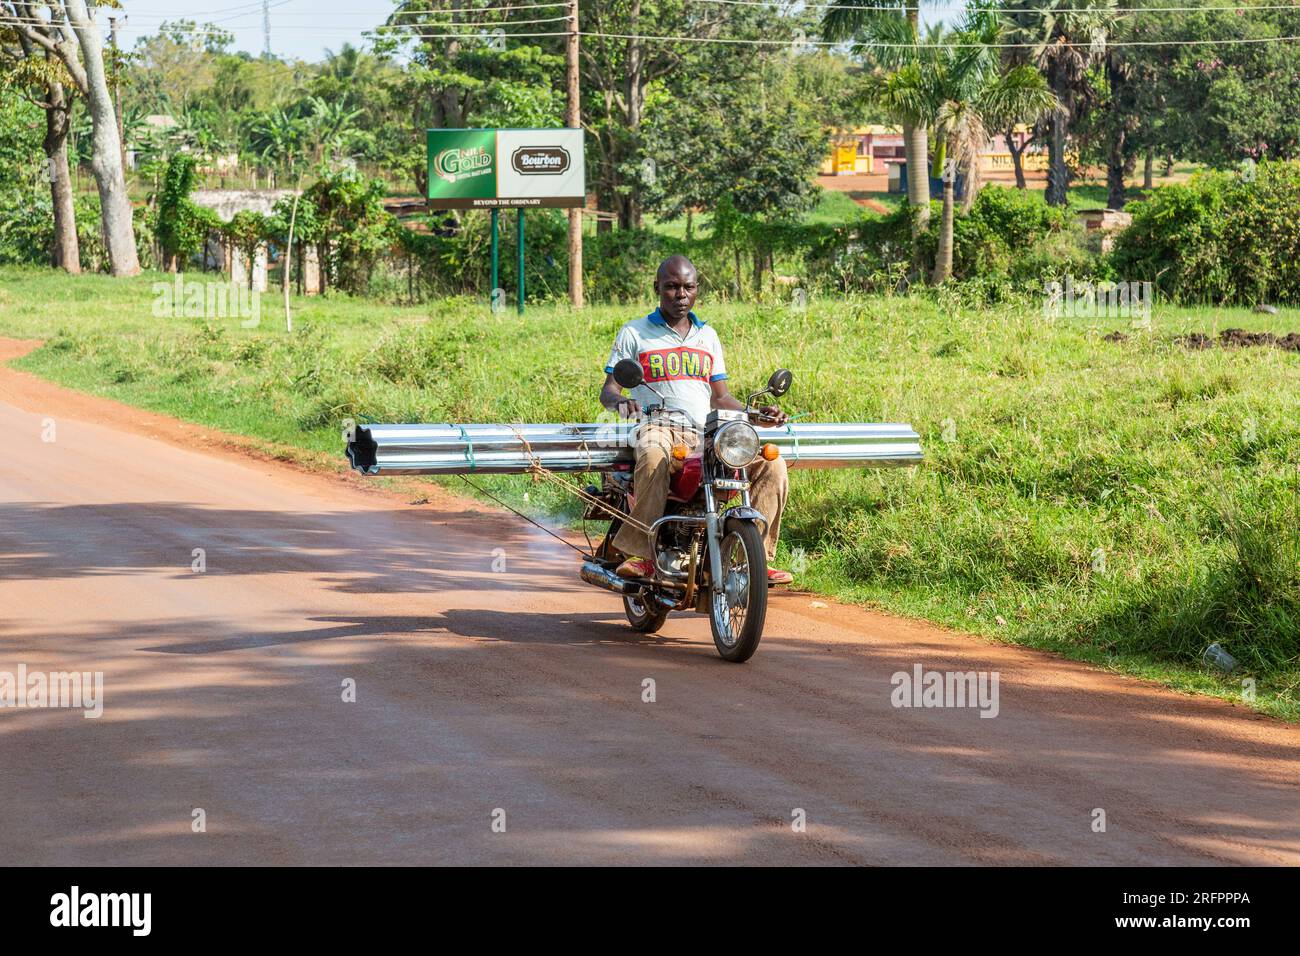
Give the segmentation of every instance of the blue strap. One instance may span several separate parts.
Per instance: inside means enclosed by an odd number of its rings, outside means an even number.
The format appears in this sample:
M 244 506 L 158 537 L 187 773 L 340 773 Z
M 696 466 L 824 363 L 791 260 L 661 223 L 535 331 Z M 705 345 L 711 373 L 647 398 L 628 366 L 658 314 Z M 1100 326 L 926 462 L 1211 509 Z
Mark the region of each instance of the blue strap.
M 466 457 L 468 461 L 471 473 L 476 470 L 476 462 L 474 453 L 472 440 L 466 431 L 464 425 L 459 424 L 455 427 L 459 428 L 461 438 L 466 443 Z
M 797 462 L 799 458 L 799 442 L 797 433 L 794 432 L 788 419 L 785 425 L 787 433 L 791 436 L 793 443 L 793 460 Z

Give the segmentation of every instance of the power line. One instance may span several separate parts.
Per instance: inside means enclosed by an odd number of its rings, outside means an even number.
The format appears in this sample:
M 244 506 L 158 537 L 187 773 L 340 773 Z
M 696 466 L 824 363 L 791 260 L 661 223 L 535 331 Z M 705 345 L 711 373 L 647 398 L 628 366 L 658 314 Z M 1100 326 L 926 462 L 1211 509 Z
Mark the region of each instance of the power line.
M 443 16 L 467 13 L 509 13 L 523 10 L 564 7 L 568 4 L 562 0 L 552 0 L 552 2 L 534 2 L 523 4 L 501 4 L 472 7 L 453 8 L 430 11 L 413 11 L 397 10 L 390 16 Z M 207 16 L 230 13 L 234 15 L 217 20 L 205 20 L 203 24 L 195 23 L 194 32 L 202 32 L 206 26 L 216 23 L 256 16 L 266 4 L 266 0 L 256 0 L 250 3 L 208 11 Z M 152 20 L 175 25 L 189 18 L 172 14 L 142 13 L 132 13 L 131 18 L 135 20 Z M 0 16 L 0 22 L 17 23 L 21 22 L 50 25 L 61 21 L 43 18 L 38 16 L 26 17 Z M 304 17 L 319 20 L 322 14 L 311 12 L 282 12 L 279 16 Z M 353 16 L 375 18 L 375 14 L 359 11 L 338 11 L 329 16 Z M 295 0 L 276 0 L 268 5 L 272 10 L 285 5 Z M 376 29 L 386 27 L 401 27 L 405 24 L 384 22 L 376 23 Z M 345 26 L 337 29 L 352 29 Z
M 583 36 L 626 40 L 761 45 L 838 47 L 846 45 L 847 41 L 822 41 L 796 38 L 782 39 L 674 36 L 583 32 Z M 1300 40 L 1300 36 L 1281 36 L 1279 37 L 1231 38 L 1193 40 L 1107 41 L 1107 47 L 1153 46 L 1206 46 L 1280 42 Z M 1037 49 L 1042 45 L 1038 43 L 921 42 L 911 43 L 871 43 L 861 44 L 865 49 L 943 49 L 966 48 L 1009 49 Z
M 1013 9 L 997 8 L 989 12 L 1022 15 L 1042 16 L 1092 12 L 1121 14 L 1159 12 L 1246 11 L 1273 10 L 1300 10 L 1300 4 L 1267 4 L 1237 3 L 1239 4 L 1168 7 L 1123 7 L 1109 8 L 1064 7 L 1044 9 Z M 841 9 L 868 12 L 878 11 L 884 13 L 929 11 L 928 7 L 890 4 L 887 0 L 880 0 L 879 6 L 866 4 L 855 6 L 843 6 L 835 4 L 800 4 L 801 11 Z M 791 6 L 798 0 L 687 0 L 689 2 L 758 7 Z
M 795 37 L 782 39 L 610 33 L 601 31 L 580 31 L 581 37 L 658 42 L 724 44 L 742 44 L 768 46 L 843 48 L 851 45 L 851 41 L 826 41 Z M 436 29 L 455 28 L 455 32 L 429 32 L 416 26 L 386 25 L 401 37 L 416 39 L 490 39 L 494 36 L 483 32 L 512 26 L 545 23 L 568 22 L 570 16 L 518 21 L 502 21 L 432 25 Z M 1116 40 L 1106 42 L 1109 47 L 1140 47 L 1223 46 L 1292 42 L 1300 36 L 1289 36 L 1154 40 Z M 866 49 L 944 49 L 969 48 L 1006 49 L 1038 49 L 1040 43 L 923 42 L 911 43 L 863 43 Z M 496 35 L 519 39 L 567 36 L 567 31 L 506 32 Z M 333 29 L 351 32 L 347 27 L 294 31 L 296 37 L 334 38 L 339 33 L 323 32 Z M 31 24 L 49 26 L 50 21 L 39 18 L 0 17 L 0 24 Z M 230 31 L 197 27 L 187 33 L 197 36 L 214 33 L 224 34 Z M 1281 9 L 1300 9 L 1290 6 Z
M 205 26 L 209 26 L 219 23 L 223 23 L 253 15 L 257 11 L 249 10 L 250 11 L 212 20 L 206 21 Z M 293 1 L 291 0 L 278 0 L 268 4 L 266 0 L 262 0 L 262 11 L 265 19 L 267 10 L 277 8 Z M 164 22 L 170 22 L 175 25 L 176 20 L 167 21 L 164 17 Z M 266 21 L 268 28 L 270 21 Z
M 496 21 L 477 23 L 464 23 L 438 24 L 430 25 L 436 28 L 446 27 L 475 28 L 496 28 L 508 26 L 543 23 L 564 22 L 574 19 L 570 14 L 562 16 L 525 20 Z M 402 25 L 386 25 L 383 29 L 390 29 L 401 32 L 406 35 L 420 35 L 418 30 L 413 26 Z
M 543 23 L 559 23 L 569 21 L 573 17 L 565 15 L 554 17 L 519 20 L 486 21 L 477 23 L 465 23 L 429 24 L 434 28 L 454 28 L 473 31 Z M 475 37 L 477 33 L 426 33 L 415 25 L 385 24 L 376 27 L 371 30 L 390 30 L 400 36 L 429 38 L 462 36 Z M 342 34 L 347 35 L 355 32 L 351 27 L 322 27 L 306 30 L 290 27 L 289 31 L 296 37 L 329 37 Z M 58 22 L 36 17 L 0 16 L 0 25 L 53 26 Z M 185 36 L 225 35 L 232 31 L 210 24 L 195 26 L 184 31 Z M 506 36 L 559 36 L 565 33 L 510 33 Z
M 1261 4 L 1240 3 L 1224 5 L 1117 7 L 1102 11 L 1119 15 L 1161 13 L 1300 11 L 1300 4 Z M 515 5 L 506 4 L 427 11 L 395 11 L 394 17 L 403 15 L 437 17 L 466 13 L 515 12 L 520 10 L 563 7 L 565 3 L 559 0 Z M 257 15 L 264 8 L 276 9 L 294 0 L 278 0 L 269 4 L 264 0 L 257 0 L 251 4 L 214 10 L 210 14 L 244 11 L 216 21 L 209 20 L 193 28 L 195 32 L 203 32 L 208 25 Z M 685 0 L 690 3 L 761 7 L 787 7 L 797 0 Z M 1049 9 L 1000 10 L 992 11 L 1020 16 L 1044 16 L 1075 12 L 1085 12 L 1084 8 L 1061 7 Z M 881 0 L 883 6 L 847 8 L 865 11 L 898 12 L 926 9 L 917 6 L 888 5 L 886 0 Z M 174 14 L 133 13 L 132 18 L 138 20 L 144 19 L 176 24 L 180 22 Z M 48 24 L 55 22 L 41 17 L 0 17 L 0 22 L 22 22 Z M 375 25 L 374 29 L 415 27 L 420 25 L 386 21 Z M 280 16 L 320 19 L 320 13 L 302 12 L 283 12 Z M 834 4 L 801 4 L 801 10 L 836 9 Z M 330 15 L 372 17 L 370 13 L 355 11 L 341 11 Z M 316 28 L 346 30 L 353 29 L 341 26 Z M 507 22 L 545 22 L 540 20 Z
M 567 6 L 563 0 L 553 0 L 553 2 L 534 2 L 523 4 L 492 4 L 475 7 L 465 7 L 423 11 L 396 10 L 389 17 L 408 16 L 439 16 L 466 13 L 505 12 L 543 8 L 554 8 Z M 351 16 L 375 18 L 375 14 L 363 11 L 337 11 L 329 16 Z M 133 14 L 131 15 L 152 19 L 175 20 L 175 15 L 159 14 Z M 310 17 L 314 19 L 320 19 L 322 14 L 314 12 L 295 12 L 282 14 L 286 16 Z M 260 1 L 246 6 L 252 9 L 246 9 L 237 16 L 255 16 L 260 5 Z M 239 10 L 239 6 L 209 12 L 214 14 Z M 272 6 L 281 6 L 293 0 L 279 0 Z

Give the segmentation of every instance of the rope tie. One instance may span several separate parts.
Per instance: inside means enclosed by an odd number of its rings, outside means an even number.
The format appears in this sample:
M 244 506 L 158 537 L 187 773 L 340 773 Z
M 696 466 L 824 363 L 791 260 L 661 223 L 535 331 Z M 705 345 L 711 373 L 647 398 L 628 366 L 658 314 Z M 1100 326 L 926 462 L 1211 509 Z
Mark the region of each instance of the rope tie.
M 613 507 L 603 500 L 569 483 L 545 467 L 531 447 L 530 443 L 517 427 L 511 425 L 510 428 L 522 445 L 526 456 L 530 463 L 528 471 L 533 480 L 545 479 L 573 494 L 586 503 L 597 506 L 602 510 L 620 519 L 625 523 L 646 534 L 650 534 L 650 527 L 635 519 L 630 515 Z M 586 454 L 590 470 L 594 470 L 591 454 L 585 439 L 581 439 L 582 452 Z
M 588 464 L 588 471 L 593 471 L 595 470 L 593 461 L 590 450 L 586 441 L 585 437 L 580 437 L 580 449 L 586 456 Z
M 530 463 L 528 472 L 535 483 L 545 470 L 541 464 L 540 460 L 533 451 L 530 443 L 517 426 L 509 425 L 510 428 L 523 447 L 524 453 Z

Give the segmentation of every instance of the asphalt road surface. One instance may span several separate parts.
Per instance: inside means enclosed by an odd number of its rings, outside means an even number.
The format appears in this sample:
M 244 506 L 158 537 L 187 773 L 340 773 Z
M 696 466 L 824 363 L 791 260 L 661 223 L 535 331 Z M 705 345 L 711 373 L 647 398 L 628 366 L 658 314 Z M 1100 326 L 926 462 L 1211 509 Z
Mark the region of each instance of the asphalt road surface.
M 762 647 L 745 666 L 717 658 L 704 616 L 673 615 L 659 636 L 640 636 L 626 627 L 618 599 L 578 581 L 576 555 L 522 522 L 414 483 L 392 490 L 251 455 L 236 440 L 0 370 L 0 679 L 3 672 L 103 672 L 103 710 L 0 708 L 0 861 L 10 864 L 446 864 L 456 863 L 1133 864 L 1300 864 L 1300 729 L 1219 701 L 1195 698 L 1044 655 L 789 592 L 774 598 Z M 895 708 L 892 674 L 923 670 L 998 672 L 997 717 L 981 718 L 979 708 Z M 0 342 L 0 362 L 28 346 Z

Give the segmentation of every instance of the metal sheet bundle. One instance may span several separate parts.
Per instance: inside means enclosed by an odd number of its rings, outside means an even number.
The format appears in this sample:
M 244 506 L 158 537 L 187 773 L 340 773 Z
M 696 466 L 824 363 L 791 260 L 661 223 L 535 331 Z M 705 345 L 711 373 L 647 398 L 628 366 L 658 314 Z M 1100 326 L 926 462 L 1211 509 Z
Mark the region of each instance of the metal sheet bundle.
M 555 472 L 606 472 L 621 462 L 632 462 L 636 424 L 622 421 L 609 423 L 489 425 L 485 424 L 373 424 L 357 426 L 346 452 L 352 467 L 366 475 L 436 474 L 520 474 L 528 471 L 534 461 Z M 907 424 L 873 423 L 791 423 L 781 427 L 757 429 L 762 442 L 775 443 L 791 468 L 888 467 L 915 465 L 924 458 L 917 433 Z

